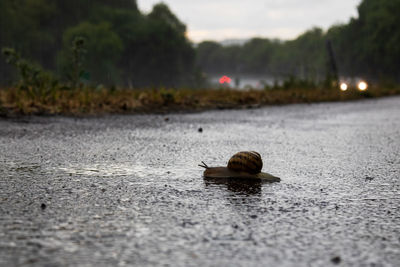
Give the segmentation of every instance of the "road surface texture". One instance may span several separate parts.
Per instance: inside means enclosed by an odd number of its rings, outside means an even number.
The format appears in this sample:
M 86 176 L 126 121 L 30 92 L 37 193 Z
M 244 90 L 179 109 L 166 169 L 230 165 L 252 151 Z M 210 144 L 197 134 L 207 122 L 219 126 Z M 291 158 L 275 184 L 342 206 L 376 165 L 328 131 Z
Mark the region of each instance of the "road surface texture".
M 279 266 L 400 266 L 400 97 L 354 102 L 280 106 L 249 110 L 213 111 L 195 114 L 112 116 L 93 118 L 38 117 L 0 120 L 0 266 Z M 264 170 L 282 178 L 280 183 L 266 184 L 243 182 L 204 181 L 199 163 L 204 160 L 209 166 L 224 166 L 234 153 L 243 150 L 256 150 L 263 156 Z

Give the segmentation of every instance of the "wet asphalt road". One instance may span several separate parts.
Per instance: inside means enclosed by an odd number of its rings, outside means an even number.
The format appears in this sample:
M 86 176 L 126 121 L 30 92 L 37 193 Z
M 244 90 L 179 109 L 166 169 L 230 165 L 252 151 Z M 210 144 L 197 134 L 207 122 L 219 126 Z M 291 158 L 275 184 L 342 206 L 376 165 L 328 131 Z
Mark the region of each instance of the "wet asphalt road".
M 58 117 L 11 120 L 0 120 L 0 266 L 133 266 L 400 266 L 400 97 L 354 102 L 283 106 L 241 111 L 216 111 L 194 114 L 120 116 L 80 119 Z M 206 181 L 202 177 L 202 169 L 196 166 L 203 160 L 210 166 L 225 165 L 232 154 L 243 149 L 260 151 L 264 161 L 264 170 L 282 178 L 280 183 L 270 184 Z

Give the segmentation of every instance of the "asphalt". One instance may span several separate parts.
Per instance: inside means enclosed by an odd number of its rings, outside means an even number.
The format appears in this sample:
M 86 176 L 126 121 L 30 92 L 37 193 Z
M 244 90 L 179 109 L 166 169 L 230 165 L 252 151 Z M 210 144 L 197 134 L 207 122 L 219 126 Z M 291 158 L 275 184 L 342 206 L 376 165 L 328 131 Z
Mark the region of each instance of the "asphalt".
M 400 97 L 394 97 L 353 102 L 293 105 L 230 111 L 212 111 L 194 114 L 111 116 L 95 118 L 37 117 L 0 120 L 0 266 L 400 266 Z M 197 166 L 203 161 L 210 166 L 224 166 L 234 153 L 243 150 L 255 150 L 261 154 L 264 162 L 263 170 L 281 178 L 281 183 L 267 183 L 228 181 L 205 181 L 202 176 L 203 169 Z

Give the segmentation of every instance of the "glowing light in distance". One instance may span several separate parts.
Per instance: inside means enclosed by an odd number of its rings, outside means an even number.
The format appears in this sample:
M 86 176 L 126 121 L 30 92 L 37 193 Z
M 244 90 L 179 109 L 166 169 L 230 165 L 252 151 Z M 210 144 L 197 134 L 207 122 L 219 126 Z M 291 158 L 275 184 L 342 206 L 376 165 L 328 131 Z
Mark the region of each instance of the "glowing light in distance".
M 340 86 L 340 90 L 345 91 L 348 89 L 348 85 L 345 83 L 341 83 Z
M 228 83 L 228 85 L 231 81 L 231 77 L 230 79 L 228 76 L 223 76 L 219 79 L 219 83 L 221 84 Z
M 358 83 L 358 89 L 361 91 L 365 91 L 366 90 L 368 86 L 366 82 L 362 81 Z

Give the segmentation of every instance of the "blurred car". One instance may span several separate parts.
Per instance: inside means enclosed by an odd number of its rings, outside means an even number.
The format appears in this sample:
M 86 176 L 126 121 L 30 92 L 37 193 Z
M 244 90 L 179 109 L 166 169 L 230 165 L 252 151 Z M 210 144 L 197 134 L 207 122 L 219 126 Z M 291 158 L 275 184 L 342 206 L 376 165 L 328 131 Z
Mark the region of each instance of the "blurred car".
M 365 80 L 358 78 L 354 78 L 352 79 L 341 79 L 340 82 L 339 87 L 341 91 L 346 91 L 349 89 L 355 88 L 356 89 L 360 91 L 364 91 L 368 89 L 368 84 Z

